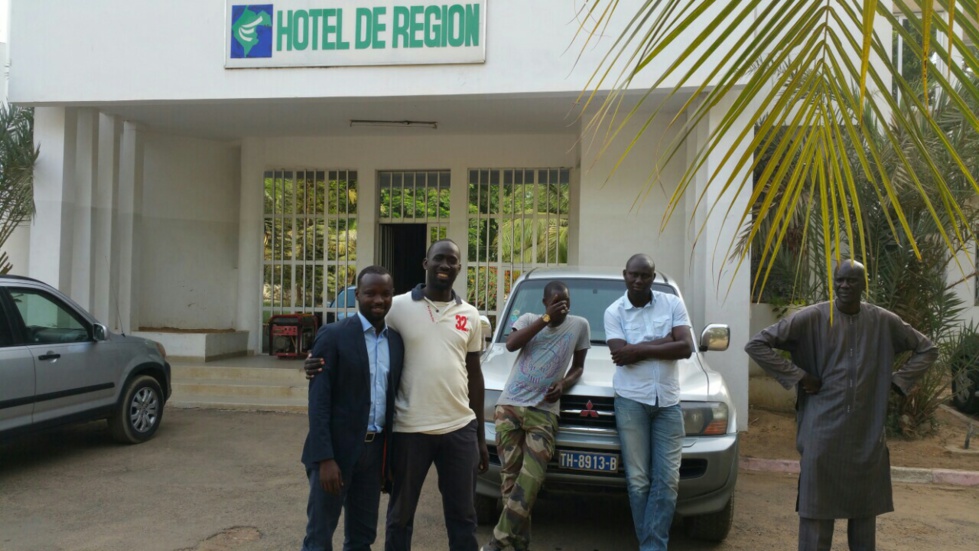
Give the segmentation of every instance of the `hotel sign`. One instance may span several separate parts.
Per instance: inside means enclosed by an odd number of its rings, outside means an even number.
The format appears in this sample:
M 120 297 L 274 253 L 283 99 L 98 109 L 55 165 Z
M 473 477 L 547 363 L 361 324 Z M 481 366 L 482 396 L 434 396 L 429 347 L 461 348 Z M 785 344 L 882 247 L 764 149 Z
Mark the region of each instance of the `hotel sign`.
M 275 0 L 269 3 L 251 4 L 227 0 L 225 68 L 321 67 L 340 66 L 481 63 L 485 61 L 486 0 L 475 0 L 458 3 L 439 3 L 420 0 Z

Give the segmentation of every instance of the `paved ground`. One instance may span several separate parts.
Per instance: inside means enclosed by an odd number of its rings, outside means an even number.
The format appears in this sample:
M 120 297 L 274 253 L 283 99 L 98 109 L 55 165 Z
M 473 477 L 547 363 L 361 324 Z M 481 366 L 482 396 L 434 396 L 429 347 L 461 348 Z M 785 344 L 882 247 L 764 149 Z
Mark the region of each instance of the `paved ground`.
M 303 415 L 168 409 L 159 435 L 149 443 L 124 447 L 112 443 L 103 423 L 93 423 L 0 444 L 0 551 L 82 550 L 243 551 L 298 549 L 305 523 L 306 483 L 298 458 L 305 433 L 305 419 Z M 883 550 L 974 550 L 979 536 L 979 488 L 921 484 L 897 484 L 894 491 L 897 511 L 879 520 L 879 547 Z M 738 483 L 735 527 L 726 542 L 716 546 L 685 539 L 678 531 L 672 537 L 671 550 L 784 550 L 794 548 L 797 519 L 793 511 L 796 481 L 793 475 L 742 472 Z M 534 519 L 534 549 L 557 551 L 614 551 L 635 549 L 627 502 L 620 500 L 541 502 Z M 415 550 L 445 550 L 444 529 L 433 470 L 415 523 Z M 480 539 L 487 537 L 489 528 L 480 527 Z

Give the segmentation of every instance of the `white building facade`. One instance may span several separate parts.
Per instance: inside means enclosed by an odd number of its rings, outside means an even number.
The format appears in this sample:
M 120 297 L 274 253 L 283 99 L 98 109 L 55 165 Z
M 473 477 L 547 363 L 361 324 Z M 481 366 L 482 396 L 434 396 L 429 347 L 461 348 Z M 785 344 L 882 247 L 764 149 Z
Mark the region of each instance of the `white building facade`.
M 583 36 L 595 31 L 579 0 L 467 0 L 439 3 L 422 0 L 268 0 L 260 5 L 230 0 L 160 2 L 12 0 L 9 100 L 35 109 L 35 138 L 42 148 L 35 175 L 36 214 L 14 270 L 57 286 L 116 330 L 231 330 L 247 333 L 247 353 L 263 354 L 268 316 L 294 312 L 333 314 L 332 303 L 362 267 L 379 262 L 393 271 L 401 289 L 422 280 L 421 263 L 427 244 L 437 237 L 451 237 L 464 251 L 464 267 L 455 289 L 494 319 L 514 278 L 532 267 L 558 265 L 621 268 L 632 253 L 648 252 L 682 289 L 696 331 L 712 321 L 731 325 L 731 349 L 710 355 L 710 364 L 725 376 L 739 409 L 738 419 L 747 420 L 749 362 L 741 349 L 752 331 L 748 268 L 735 273 L 716 237 L 736 234 L 736 221 L 706 215 L 717 189 L 696 204 L 707 178 L 727 152 L 718 146 L 683 205 L 662 230 L 661 220 L 686 158 L 660 168 L 660 183 L 650 188 L 655 162 L 671 137 L 666 124 L 674 113 L 662 113 L 610 178 L 613 166 L 658 99 L 654 96 L 607 151 L 586 124 L 594 110 L 582 112 L 580 96 L 617 34 L 616 24 L 599 30 L 586 48 Z M 688 142 L 687 159 L 726 110 L 721 105 Z M 632 84 L 638 96 L 658 74 L 652 67 Z

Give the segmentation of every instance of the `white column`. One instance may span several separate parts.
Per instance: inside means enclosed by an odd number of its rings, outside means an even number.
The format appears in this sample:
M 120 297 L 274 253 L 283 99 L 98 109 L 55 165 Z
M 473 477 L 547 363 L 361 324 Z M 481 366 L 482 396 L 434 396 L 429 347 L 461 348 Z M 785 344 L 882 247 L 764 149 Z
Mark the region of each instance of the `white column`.
M 731 165 L 725 166 L 707 189 L 707 181 L 732 149 L 737 131 L 729 131 L 708 158 L 685 197 L 688 216 L 692 222 L 688 227 L 686 235 L 688 250 L 692 251 L 691 261 L 687 265 L 687 278 L 693 291 L 685 296 L 694 327 L 698 329 L 709 323 L 725 323 L 731 327 L 730 348 L 724 352 L 707 352 L 706 358 L 711 367 L 723 375 L 737 408 L 738 430 L 747 430 L 748 394 L 748 359 L 742 349 L 749 338 L 750 312 L 750 265 L 744 265 L 734 274 L 735 264 L 728 261 L 730 243 L 739 233 L 738 221 L 748 201 L 749 194 L 744 193 L 732 198 L 731 193 L 721 194 L 722 185 L 731 175 Z M 689 140 L 687 152 L 688 163 L 692 160 L 695 149 L 706 143 L 709 131 L 718 126 L 730 107 L 729 103 L 725 102 L 714 107 L 709 117 Z M 698 207 L 694 205 L 706 188 L 706 194 Z M 708 208 L 717 205 L 708 219 Z M 729 204 L 732 212 L 725 217 Z M 734 153 L 735 159 L 741 154 L 740 150 Z M 694 240 L 702 226 L 700 237 Z M 749 174 L 748 191 L 751 185 Z
M 73 238 L 71 281 L 70 293 L 73 299 L 87 309 L 91 309 L 93 285 L 93 251 L 92 247 L 93 223 L 93 196 L 98 168 L 98 113 L 92 109 L 79 109 L 77 115 L 77 128 L 76 159 L 73 177 L 75 199 L 73 213 Z
M 452 165 L 450 175 L 450 213 L 446 236 L 458 245 L 463 257 L 462 269 L 453 286 L 454 291 L 465 299 L 467 295 L 468 270 L 471 261 L 475 265 L 475 259 L 470 259 L 467 252 L 469 243 L 468 222 L 469 189 L 468 184 L 468 167 L 463 165 Z
M 59 107 L 40 107 L 35 110 L 34 141 L 41 149 L 34 173 L 34 192 L 36 212 L 33 220 L 30 241 L 29 275 L 46 282 L 66 292 L 70 292 L 72 251 L 73 211 L 73 191 L 71 183 L 74 169 L 76 152 L 76 114 L 74 109 Z
M 357 174 L 358 178 L 357 191 L 357 273 L 368 266 L 376 263 L 376 252 L 375 247 L 377 238 L 378 218 L 378 193 L 377 168 L 371 163 L 360 163 L 357 168 Z
M 235 328 L 240 331 L 248 331 L 248 350 L 250 354 L 261 354 L 261 322 L 260 318 L 262 286 L 262 263 L 264 184 L 265 158 L 265 140 L 257 138 L 247 138 L 242 141 L 241 150 L 239 229 L 238 252 L 238 302 Z
M 122 122 L 114 116 L 98 114 L 98 142 L 97 177 L 92 195 L 93 209 L 92 234 L 92 291 L 91 312 L 96 318 L 114 328 L 118 328 L 118 296 L 110 290 L 116 289 L 118 284 L 117 271 L 113 269 L 114 234 L 113 230 L 114 216 L 114 201 L 118 192 L 119 178 L 119 164 L 122 130 Z
M 142 221 L 143 143 L 138 126 L 133 123 L 124 122 L 120 155 L 119 185 L 115 211 L 114 234 L 118 239 L 118 248 L 114 255 L 118 257 L 118 328 L 126 332 L 136 331 L 139 327 L 139 316 L 138 283 L 141 249 L 139 235 Z

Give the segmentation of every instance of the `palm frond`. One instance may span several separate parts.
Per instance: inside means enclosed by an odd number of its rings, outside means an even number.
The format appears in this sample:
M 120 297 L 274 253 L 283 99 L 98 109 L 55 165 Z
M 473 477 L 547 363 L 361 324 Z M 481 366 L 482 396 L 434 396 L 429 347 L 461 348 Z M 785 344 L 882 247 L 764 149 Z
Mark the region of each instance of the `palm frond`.
M 6 105 L 0 105 L 0 248 L 18 227 L 31 219 L 34 213 L 33 175 L 34 167 L 39 154 L 39 148 L 33 143 L 33 110 Z M 3 255 L 0 259 L 0 273 L 6 273 L 12 268 L 7 255 Z
M 698 181 L 697 205 L 712 197 L 708 216 L 738 217 L 742 232 L 724 243 L 737 270 L 750 255 L 747 242 L 762 246 L 762 256 L 754 264 L 756 286 L 751 293 L 761 294 L 800 208 L 812 208 L 822 221 L 818 237 L 808 227 L 805 236 L 820 243 L 825 288 L 830 290 L 831 266 L 844 256 L 869 256 L 868 212 L 882 213 L 874 222 L 885 224 L 918 261 L 922 259 L 921 240 L 905 206 L 912 200 L 931 221 L 932 237 L 952 252 L 974 236 L 973 221 L 961 203 L 979 195 L 975 172 L 977 154 L 960 140 L 963 131 L 979 132 L 979 85 L 973 76 L 979 72 L 979 60 L 968 44 L 979 44 L 975 0 L 934 0 L 886 3 L 873 0 L 827 0 L 795 2 L 661 0 L 640 3 L 589 82 L 585 105 L 596 104 L 587 128 L 603 139 L 603 154 L 634 117 L 644 117 L 638 135 L 630 141 L 610 172 L 609 179 L 655 118 L 670 113 L 668 138 L 662 143 L 655 168 L 686 155 L 686 169 L 675 188 L 662 222 L 665 226 L 707 166 L 706 182 Z M 920 71 L 909 76 L 891 58 L 890 33 L 901 38 L 920 64 Z M 613 1 L 593 0 L 588 8 L 604 25 L 627 5 Z M 627 109 L 623 100 L 643 71 L 657 71 L 650 87 Z M 750 194 L 747 208 L 738 213 L 728 207 L 739 194 Z M 771 151 L 774 162 L 759 172 L 756 151 Z M 695 153 L 688 156 L 688 142 L 711 122 Z M 687 99 L 678 112 L 668 111 L 678 97 Z M 650 186 L 658 184 L 656 168 L 652 169 Z M 699 241 L 707 222 L 702 220 L 696 235 Z

